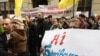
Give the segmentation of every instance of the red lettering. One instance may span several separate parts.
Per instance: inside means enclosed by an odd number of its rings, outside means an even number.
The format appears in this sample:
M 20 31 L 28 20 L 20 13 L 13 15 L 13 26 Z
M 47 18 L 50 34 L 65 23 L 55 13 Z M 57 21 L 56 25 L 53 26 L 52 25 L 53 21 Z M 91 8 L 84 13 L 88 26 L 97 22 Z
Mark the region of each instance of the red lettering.
M 61 45 L 65 42 L 63 42 L 66 36 L 66 32 L 64 32 L 61 40 L 59 45 Z
M 60 35 L 60 34 L 56 35 L 55 34 L 53 41 L 52 39 L 51 44 L 53 44 L 54 42 L 55 46 L 58 42 L 58 39 Z

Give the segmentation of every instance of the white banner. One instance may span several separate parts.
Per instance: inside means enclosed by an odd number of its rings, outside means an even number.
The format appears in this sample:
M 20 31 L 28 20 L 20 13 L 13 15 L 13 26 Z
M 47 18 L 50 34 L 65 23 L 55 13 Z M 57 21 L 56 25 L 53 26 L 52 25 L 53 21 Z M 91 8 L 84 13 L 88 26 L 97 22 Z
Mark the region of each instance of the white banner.
M 60 30 L 46 31 L 42 42 L 42 47 L 44 50 L 42 54 L 41 52 L 41 56 L 100 56 L 100 30 L 89 30 L 75 29 L 68 29 L 66 30 Z
M 21 12 L 22 10 L 22 15 L 25 15 L 36 16 L 37 13 L 39 12 L 43 12 L 45 17 L 47 17 L 49 15 L 53 15 L 54 18 L 61 18 L 63 16 L 68 17 L 72 17 L 74 12 L 76 12 L 77 8 L 77 4 L 75 4 L 73 8 L 73 6 L 72 6 L 67 9 L 60 9 L 56 6 L 45 6 L 41 8 L 42 7 L 39 7 L 31 9 L 22 9 Z M 74 11 L 73 9 L 74 8 Z

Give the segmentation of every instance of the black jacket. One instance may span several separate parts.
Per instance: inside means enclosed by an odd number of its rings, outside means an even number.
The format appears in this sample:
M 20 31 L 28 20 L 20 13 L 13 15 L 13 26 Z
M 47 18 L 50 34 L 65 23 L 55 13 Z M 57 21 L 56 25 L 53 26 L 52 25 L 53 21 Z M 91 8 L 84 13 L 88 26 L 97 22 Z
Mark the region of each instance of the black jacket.
M 37 30 L 38 38 L 40 34 L 41 36 L 41 38 L 43 38 L 45 31 L 45 29 L 47 25 L 46 26 L 47 23 L 43 20 L 45 19 L 40 19 L 42 20 L 38 20 L 37 23 Z
M 4 33 L 0 35 L 0 56 L 10 56 L 7 51 L 8 51 L 7 48 L 7 43 L 6 45 L 7 38 L 5 33 Z

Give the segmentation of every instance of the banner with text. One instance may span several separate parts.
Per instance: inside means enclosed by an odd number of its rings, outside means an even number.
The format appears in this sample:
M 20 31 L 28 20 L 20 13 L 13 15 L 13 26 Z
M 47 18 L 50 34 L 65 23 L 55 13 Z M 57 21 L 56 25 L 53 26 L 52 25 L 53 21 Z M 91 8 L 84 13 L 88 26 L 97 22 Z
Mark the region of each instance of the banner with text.
M 29 15 L 33 17 L 36 16 L 37 13 L 39 12 L 43 12 L 45 17 L 47 17 L 49 15 L 53 15 L 54 18 L 58 18 L 63 16 L 68 17 L 72 17 L 73 15 L 73 13 L 75 13 L 77 9 L 77 4 L 75 4 L 74 7 L 72 6 L 66 9 L 60 9 L 56 6 L 49 6 L 39 7 L 31 9 L 22 9 L 21 11 L 22 15 Z M 73 8 L 74 8 L 74 9 L 73 10 Z
M 63 30 L 65 29 L 61 30 L 55 30 L 51 31 L 50 29 L 50 31 L 46 31 L 44 37 L 42 41 L 42 47 L 44 50 L 42 54 L 41 52 L 41 56 L 100 56 L 100 30 L 89 30 L 75 29 L 69 29 Z

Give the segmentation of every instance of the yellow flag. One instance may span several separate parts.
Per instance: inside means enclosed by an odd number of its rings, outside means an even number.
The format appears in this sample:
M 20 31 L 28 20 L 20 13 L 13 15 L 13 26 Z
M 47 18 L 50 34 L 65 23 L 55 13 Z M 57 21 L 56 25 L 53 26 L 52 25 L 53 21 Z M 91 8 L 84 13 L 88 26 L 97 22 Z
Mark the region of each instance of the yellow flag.
M 58 8 L 63 9 L 68 8 L 72 6 L 74 6 L 72 5 L 78 3 L 79 0 L 61 0 L 58 5 Z
M 16 8 L 14 11 L 16 16 L 21 16 L 21 12 L 20 8 Z
M 14 11 L 16 16 L 21 16 L 21 11 L 23 0 L 15 0 L 15 11 Z
M 15 0 L 15 8 L 21 8 L 22 6 L 23 0 Z

